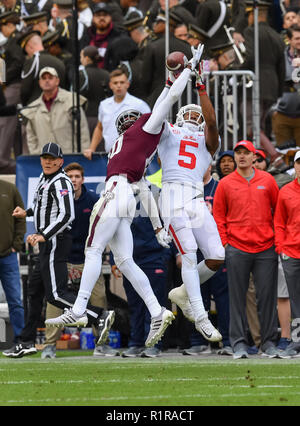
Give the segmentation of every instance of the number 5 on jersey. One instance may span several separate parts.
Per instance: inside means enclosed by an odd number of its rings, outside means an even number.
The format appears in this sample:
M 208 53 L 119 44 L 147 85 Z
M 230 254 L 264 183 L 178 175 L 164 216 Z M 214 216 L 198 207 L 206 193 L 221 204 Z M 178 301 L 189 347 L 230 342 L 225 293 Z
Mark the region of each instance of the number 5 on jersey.
M 195 154 L 192 153 L 187 151 L 186 150 L 187 147 L 191 147 L 198 148 L 199 144 L 195 142 L 188 140 L 181 140 L 180 144 L 179 155 L 185 157 L 187 157 L 187 159 L 182 159 L 178 160 L 178 166 L 190 169 L 194 169 L 196 166 L 196 158 Z

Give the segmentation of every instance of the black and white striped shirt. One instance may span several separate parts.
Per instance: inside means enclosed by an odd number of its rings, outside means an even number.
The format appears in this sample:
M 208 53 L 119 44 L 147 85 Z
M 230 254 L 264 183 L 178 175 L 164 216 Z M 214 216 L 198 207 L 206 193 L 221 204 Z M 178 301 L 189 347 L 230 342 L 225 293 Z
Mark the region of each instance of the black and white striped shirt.
M 26 211 L 27 216 L 34 216 L 34 220 L 36 231 L 42 235 L 47 240 L 67 229 L 71 229 L 71 224 L 75 217 L 74 202 L 74 197 L 73 186 L 71 181 L 64 171 L 61 169 L 54 174 L 48 176 L 43 173 L 40 176 L 39 182 L 36 189 L 32 206 Z

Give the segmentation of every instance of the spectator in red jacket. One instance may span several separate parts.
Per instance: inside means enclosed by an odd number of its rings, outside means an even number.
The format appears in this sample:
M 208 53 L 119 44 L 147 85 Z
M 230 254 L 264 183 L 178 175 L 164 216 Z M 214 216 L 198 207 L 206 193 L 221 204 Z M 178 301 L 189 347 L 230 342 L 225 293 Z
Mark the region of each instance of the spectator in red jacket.
M 289 292 L 291 308 L 292 325 L 291 330 L 292 341 L 285 351 L 285 356 L 296 356 L 300 354 L 300 337 L 299 333 L 300 317 L 300 232 L 300 217 L 299 213 L 300 209 L 300 150 L 295 154 L 294 163 L 296 178 L 290 183 L 286 185 L 280 190 L 274 219 L 275 233 L 275 239 L 276 251 L 280 254 Z
M 275 357 L 279 355 L 279 351 L 275 347 L 277 336 L 277 313 L 276 309 L 278 260 L 274 246 L 273 215 L 276 205 L 279 190 L 274 178 L 268 173 L 254 168 L 253 165 L 256 154 L 255 146 L 249 141 L 239 141 L 234 148 L 234 156 L 237 167 L 235 171 L 221 179 L 215 194 L 213 213 L 224 246 L 226 250 L 226 261 L 228 276 L 230 307 L 230 337 L 235 359 L 248 357 L 246 330 L 247 325 L 246 312 L 246 296 L 249 284 L 250 273 L 252 272 L 256 290 L 258 311 L 261 328 L 261 348 L 264 356 Z

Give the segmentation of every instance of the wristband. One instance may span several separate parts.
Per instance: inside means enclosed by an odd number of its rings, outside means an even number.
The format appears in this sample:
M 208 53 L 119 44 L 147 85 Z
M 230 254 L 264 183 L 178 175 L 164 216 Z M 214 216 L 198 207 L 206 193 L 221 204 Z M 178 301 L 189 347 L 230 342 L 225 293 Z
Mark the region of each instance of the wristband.
M 203 84 L 200 83 L 197 83 L 196 86 L 197 90 L 200 91 L 205 91 L 206 89 L 206 88 L 205 84 L 201 83 Z
M 173 82 L 168 78 L 166 82 L 166 87 L 169 88 L 173 85 Z
M 199 96 L 207 95 L 207 92 L 205 91 L 200 93 L 199 92 Z

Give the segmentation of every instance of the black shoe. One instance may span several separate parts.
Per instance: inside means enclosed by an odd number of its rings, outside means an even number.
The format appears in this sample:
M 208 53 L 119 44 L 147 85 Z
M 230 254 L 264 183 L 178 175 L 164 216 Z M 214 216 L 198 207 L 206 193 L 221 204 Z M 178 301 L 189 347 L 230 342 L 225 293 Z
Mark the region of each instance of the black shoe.
M 110 330 L 113 324 L 115 317 L 115 313 L 113 310 L 107 311 L 104 310 L 98 320 L 98 332 L 99 338 L 97 344 L 98 345 L 104 344 L 106 341 L 108 337 L 109 330 Z
M 31 355 L 37 353 L 37 349 L 36 349 L 34 344 L 32 343 L 20 343 L 13 346 L 13 347 L 2 352 L 3 355 L 7 357 L 14 358 L 20 358 L 24 356 Z

